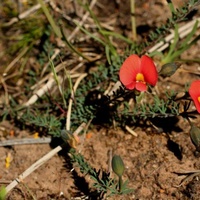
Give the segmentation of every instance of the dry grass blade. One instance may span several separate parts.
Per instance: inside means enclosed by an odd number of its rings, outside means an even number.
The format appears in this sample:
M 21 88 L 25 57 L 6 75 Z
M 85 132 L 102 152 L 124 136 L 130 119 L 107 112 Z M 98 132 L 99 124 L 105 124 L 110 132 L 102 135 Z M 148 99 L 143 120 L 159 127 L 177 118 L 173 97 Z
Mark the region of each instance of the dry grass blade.
M 130 134 L 136 137 L 138 136 L 138 134 L 128 126 L 126 124 L 125 128 Z
M 12 18 L 10 21 L 2 25 L 5 26 L 10 26 L 19 21 L 20 20 L 24 19 L 24 18 L 28 17 L 28 16 L 36 11 L 42 7 L 40 6 L 42 5 L 38 4 L 32 7 L 28 10 L 22 13 L 17 17 Z M 44 0 L 44 3 L 47 3 L 51 0 Z
M 70 76 L 70 78 L 76 78 L 80 76 L 82 74 L 80 73 L 75 72 L 78 71 L 84 64 L 84 62 L 82 62 L 80 63 L 71 70 L 67 70 L 67 72 Z M 67 66 L 65 65 L 69 66 L 74 64 L 78 61 L 74 60 L 67 60 L 69 61 L 64 61 L 56 66 L 55 68 L 55 72 L 57 73 L 64 69 Z M 50 79 L 53 75 L 53 73 L 51 72 L 44 77 L 36 84 L 31 87 L 31 90 L 34 90 L 40 88 L 42 84 L 43 84 Z
M 29 106 L 35 103 L 38 99 L 38 98 L 42 96 L 52 88 L 55 84 L 56 83 L 54 78 L 52 76 L 45 85 L 37 91 L 35 93 L 27 102 L 22 105 L 26 106 Z M 60 76 L 58 76 L 58 77 L 60 84 L 63 80 L 64 79 Z
M 180 184 L 175 186 L 176 188 L 177 186 L 177 188 L 182 186 L 186 183 L 190 181 L 196 176 L 200 175 L 200 170 L 195 170 L 193 171 L 179 172 L 175 172 L 176 174 L 181 175 L 186 175 L 186 177 L 182 180 Z
M 80 29 L 80 28 L 78 25 L 67 39 L 70 41 L 78 32 Z M 82 26 L 88 17 L 89 16 L 89 12 L 87 11 L 82 18 L 82 19 L 79 23 L 80 26 Z M 91 10 L 93 8 L 97 1 L 98 0 L 92 0 L 89 7 Z
M 74 95 L 77 89 L 79 84 L 80 84 L 81 80 L 87 76 L 87 73 L 82 74 L 78 79 L 77 79 L 73 88 L 71 92 L 71 97 L 69 101 L 67 116 L 66 123 L 66 130 L 70 130 L 70 126 L 71 114 L 72 105 L 74 97 Z
M 54 53 L 50 58 L 51 61 L 53 62 L 55 58 L 59 55 L 60 51 L 60 49 L 56 48 L 55 50 L 54 48 Z M 49 61 L 43 68 L 42 73 L 41 71 L 41 76 L 42 78 L 44 74 L 48 67 L 49 67 L 50 63 Z
M 30 47 L 25 47 L 19 55 L 8 65 L 4 71 L 4 75 L 8 75 L 7 74 L 15 65 L 22 57 L 26 54 Z
M 165 42 L 160 42 L 151 48 L 148 52 L 149 53 L 151 53 L 155 51 L 161 52 L 165 50 L 165 49 L 169 47 L 169 44 L 173 41 L 174 37 L 174 31 L 171 31 L 173 32 L 166 37 L 164 39 Z M 198 27 L 200 27 L 200 18 L 197 18 L 193 20 L 192 21 L 187 23 L 178 29 L 178 32 L 181 39 L 185 37 L 191 32 L 193 28 L 195 23 L 198 21 L 199 23 L 198 22 Z

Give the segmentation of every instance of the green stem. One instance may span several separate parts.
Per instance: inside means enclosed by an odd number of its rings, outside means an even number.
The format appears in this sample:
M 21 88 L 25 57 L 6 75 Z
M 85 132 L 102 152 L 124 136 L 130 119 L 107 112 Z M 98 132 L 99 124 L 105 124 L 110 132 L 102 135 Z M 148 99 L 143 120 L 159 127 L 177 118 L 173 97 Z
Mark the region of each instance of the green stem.
M 122 176 L 119 176 L 119 192 L 123 191 L 122 190 L 123 183 Z

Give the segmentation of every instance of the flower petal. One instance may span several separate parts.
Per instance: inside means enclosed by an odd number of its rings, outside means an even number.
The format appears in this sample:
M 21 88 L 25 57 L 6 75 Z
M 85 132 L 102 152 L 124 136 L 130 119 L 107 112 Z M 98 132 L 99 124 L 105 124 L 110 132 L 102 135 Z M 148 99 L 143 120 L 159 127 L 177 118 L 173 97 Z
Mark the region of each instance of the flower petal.
M 200 113 L 200 103 L 198 99 L 199 96 L 200 98 L 200 80 L 199 80 L 192 82 L 192 83 L 189 89 L 189 93 L 191 97 L 194 102 L 196 108 L 199 113 Z
M 120 80 L 124 86 L 128 89 L 134 89 L 132 84 L 137 80 L 135 80 L 137 73 L 139 73 L 141 69 L 140 67 L 141 63 L 141 60 L 138 55 L 134 54 L 130 56 L 123 62 L 122 67 L 121 66 L 119 74 Z M 129 85 L 131 85 L 131 87 L 126 87 Z
M 144 91 L 148 90 L 147 89 L 147 85 L 142 82 L 137 82 L 135 86 L 136 89 L 141 92 Z
M 133 90 L 135 88 L 136 84 L 136 82 L 134 81 L 131 83 L 126 85 L 126 88 L 130 90 Z
M 151 85 L 154 86 L 155 86 L 158 80 L 158 73 L 155 65 L 152 59 L 149 57 L 145 55 L 144 54 L 141 58 L 141 72 L 144 76 L 146 82 Z

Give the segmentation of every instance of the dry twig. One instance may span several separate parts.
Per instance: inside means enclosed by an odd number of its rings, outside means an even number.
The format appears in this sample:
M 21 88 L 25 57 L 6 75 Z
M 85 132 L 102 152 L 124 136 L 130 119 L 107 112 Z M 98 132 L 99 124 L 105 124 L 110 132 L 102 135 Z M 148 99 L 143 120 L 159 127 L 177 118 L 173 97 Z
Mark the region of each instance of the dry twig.
M 62 150 L 62 149 L 65 145 L 65 143 L 64 143 L 60 146 L 58 146 L 52 150 L 44 156 L 37 161 L 21 174 L 13 181 L 6 187 L 6 191 L 7 193 L 9 192 L 15 187 L 29 175 L 42 165 L 46 162 L 56 154 L 60 151 Z M 80 133 L 83 129 L 84 128 L 86 127 L 82 125 L 84 124 L 81 124 L 74 133 L 75 134 Z
M 16 139 L 6 140 L 0 141 L 0 147 L 7 146 L 21 145 L 32 144 L 43 144 L 50 143 L 52 139 L 49 137 L 44 137 L 42 138 L 26 138 Z

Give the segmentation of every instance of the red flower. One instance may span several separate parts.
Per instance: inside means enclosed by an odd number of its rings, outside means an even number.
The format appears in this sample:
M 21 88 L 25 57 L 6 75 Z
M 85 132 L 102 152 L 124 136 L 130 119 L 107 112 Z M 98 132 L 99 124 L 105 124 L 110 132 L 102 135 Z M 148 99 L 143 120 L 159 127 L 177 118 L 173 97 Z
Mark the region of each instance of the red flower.
M 130 56 L 124 61 L 119 73 L 120 79 L 120 80 L 122 83 L 126 88 L 131 90 L 135 88 L 136 90 L 141 91 L 146 91 L 147 89 L 147 84 L 154 86 L 156 85 L 158 78 L 158 73 L 156 69 L 155 65 L 152 59 L 149 57 L 145 55 L 144 55 L 140 58 L 138 55 L 134 54 Z
M 196 108 L 199 113 L 200 113 L 200 80 L 199 80 L 192 82 L 192 83 L 189 89 L 189 93 L 191 97 L 194 102 Z

